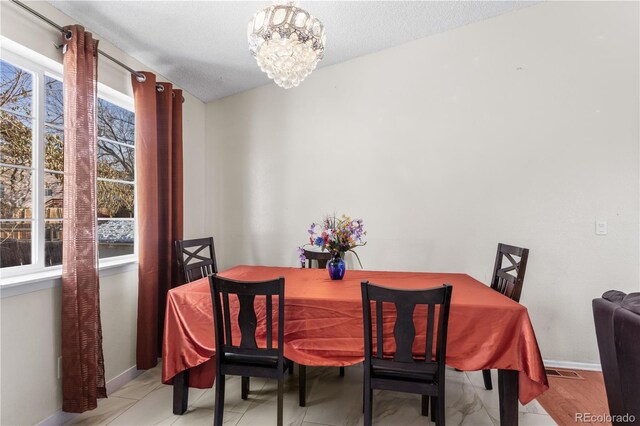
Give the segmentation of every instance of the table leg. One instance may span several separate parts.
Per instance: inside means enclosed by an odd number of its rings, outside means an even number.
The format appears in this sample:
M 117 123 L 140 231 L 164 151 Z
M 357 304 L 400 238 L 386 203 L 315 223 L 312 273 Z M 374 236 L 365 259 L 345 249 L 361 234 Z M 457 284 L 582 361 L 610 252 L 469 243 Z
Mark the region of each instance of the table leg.
M 518 426 L 518 378 L 519 372 L 515 370 L 498 370 L 500 410 L 500 422 L 501 426 Z
M 299 407 L 306 407 L 306 366 L 302 364 L 299 364 Z
M 188 404 L 189 382 L 189 368 L 179 373 L 174 377 L 173 382 L 173 413 L 177 415 L 182 415 L 187 409 Z

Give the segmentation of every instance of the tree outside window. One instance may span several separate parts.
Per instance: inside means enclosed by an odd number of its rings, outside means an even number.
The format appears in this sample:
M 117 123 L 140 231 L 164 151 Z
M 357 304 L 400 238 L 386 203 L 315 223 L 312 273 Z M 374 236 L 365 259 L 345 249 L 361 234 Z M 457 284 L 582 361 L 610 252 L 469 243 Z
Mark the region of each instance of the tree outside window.
M 42 73 L 44 93 L 44 117 L 37 117 L 34 94 L 38 89 L 36 74 L 1 60 L 0 100 L 0 264 L 1 268 L 32 264 L 34 233 L 44 228 L 44 266 L 60 265 L 62 260 L 62 239 L 64 164 L 64 110 L 62 81 Z M 134 254 L 135 156 L 135 120 L 134 113 L 101 97 L 97 106 L 98 146 L 97 171 L 97 199 L 99 254 L 100 258 Z M 33 163 L 34 151 L 39 145 L 33 135 L 39 120 L 44 120 L 44 168 L 39 171 Z M 39 184 L 43 194 L 42 218 L 33 218 L 33 210 Z

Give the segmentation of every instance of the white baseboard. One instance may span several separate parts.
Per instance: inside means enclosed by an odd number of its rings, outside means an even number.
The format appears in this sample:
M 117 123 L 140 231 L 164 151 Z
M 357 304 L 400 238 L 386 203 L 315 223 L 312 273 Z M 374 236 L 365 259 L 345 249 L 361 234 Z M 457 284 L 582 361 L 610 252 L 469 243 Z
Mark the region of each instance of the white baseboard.
M 44 420 L 36 425 L 41 426 L 57 426 L 62 425 L 70 421 L 78 415 L 77 413 L 69 413 L 61 411 L 58 411 Z
M 134 365 L 106 383 L 107 396 L 109 395 L 117 390 L 123 386 L 130 381 L 134 379 L 141 374 L 147 370 L 137 370 L 135 365 Z
M 564 369 L 582 370 L 593 371 L 602 371 L 600 363 L 591 363 L 577 362 L 567 361 L 547 360 L 543 360 L 545 367 L 559 368 Z
M 132 366 L 114 378 L 108 381 L 106 384 L 107 396 L 114 392 L 127 383 L 132 380 L 145 371 L 146 370 L 137 370 L 136 366 Z M 68 413 L 60 410 L 38 423 L 38 426 L 56 426 L 64 424 L 68 422 L 80 414 L 77 413 Z

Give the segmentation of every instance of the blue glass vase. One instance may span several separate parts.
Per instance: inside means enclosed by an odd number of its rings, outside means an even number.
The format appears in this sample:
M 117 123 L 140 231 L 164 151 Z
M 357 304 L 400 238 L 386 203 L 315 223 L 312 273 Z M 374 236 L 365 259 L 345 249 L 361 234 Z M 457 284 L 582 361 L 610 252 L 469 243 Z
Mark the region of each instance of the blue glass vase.
M 327 262 L 327 267 L 329 275 L 332 280 L 342 280 L 344 276 L 346 271 L 346 267 L 345 263 L 340 254 L 334 254 L 333 258 Z

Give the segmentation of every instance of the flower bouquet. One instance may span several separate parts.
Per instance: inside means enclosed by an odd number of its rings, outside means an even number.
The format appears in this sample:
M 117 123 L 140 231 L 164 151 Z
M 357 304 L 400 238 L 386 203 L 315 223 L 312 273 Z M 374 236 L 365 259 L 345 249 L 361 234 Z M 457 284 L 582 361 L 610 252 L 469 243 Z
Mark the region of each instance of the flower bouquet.
M 333 258 L 328 262 L 327 267 L 332 279 L 342 279 L 345 271 L 344 256 L 345 252 L 352 252 L 356 257 L 361 268 L 362 264 L 358 255 L 353 249 L 366 244 L 365 238 L 366 232 L 364 228 L 362 219 L 352 219 L 345 215 L 338 217 L 334 214 L 333 216 L 328 216 L 320 223 L 312 223 L 308 231 L 309 235 L 309 243 L 299 248 L 300 260 L 303 265 L 306 260 L 303 247 L 308 246 L 316 246 L 331 253 Z

